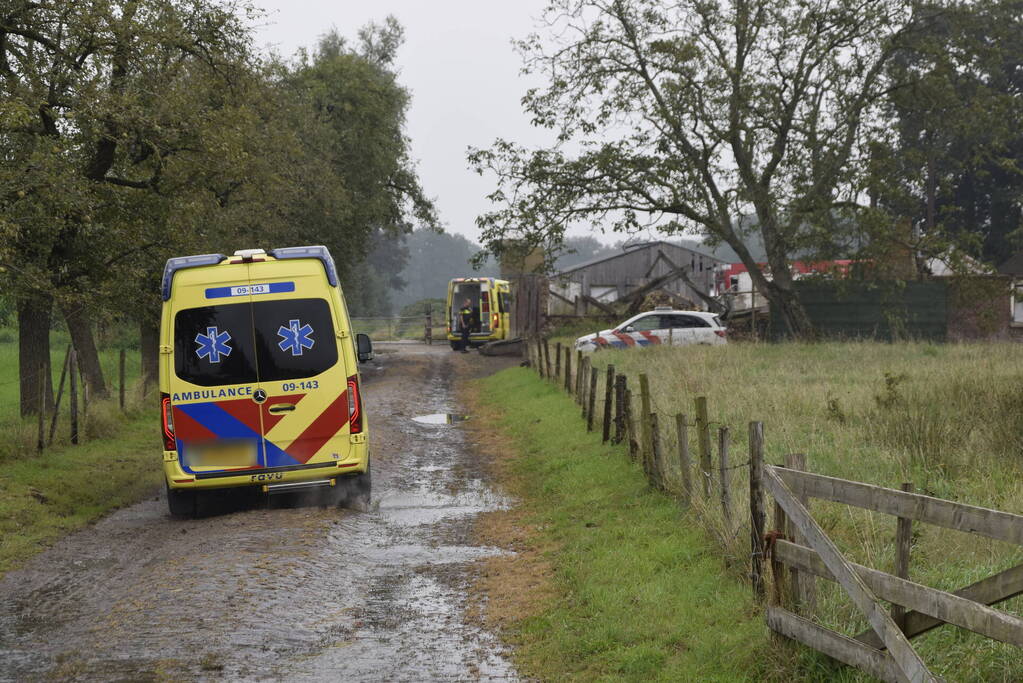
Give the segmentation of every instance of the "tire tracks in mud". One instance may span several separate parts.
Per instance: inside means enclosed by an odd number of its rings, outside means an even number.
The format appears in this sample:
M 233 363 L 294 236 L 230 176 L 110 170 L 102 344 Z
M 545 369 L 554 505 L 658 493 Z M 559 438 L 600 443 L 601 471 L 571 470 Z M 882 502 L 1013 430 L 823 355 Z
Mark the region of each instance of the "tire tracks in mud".
M 169 518 L 162 495 L 116 512 L 90 528 L 67 537 L 0 582 L 0 680 L 337 680 L 517 680 L 516 674 L 498 640 L 466 616 L 471 563 L 504 551 L 474 543 L 470 526 L 478 513 L 505 507 L 509 503 L 489 488 L 484 467 L 463 431 L 455 426 L 419 424 L 410 419 L 416 415 L 457 412 L 452 390 L 457 380 L 508 366 L 512 360 L 456 355 L 441 346 L 398 345 L 381 349 L 377 363 L 363 371 L 370 429 L 374 481 L 373 510 L 363 513 L 301 505 L 300 501 L 274 498 L 269 505 L 241 499 L 209 518 L 182 521 Z

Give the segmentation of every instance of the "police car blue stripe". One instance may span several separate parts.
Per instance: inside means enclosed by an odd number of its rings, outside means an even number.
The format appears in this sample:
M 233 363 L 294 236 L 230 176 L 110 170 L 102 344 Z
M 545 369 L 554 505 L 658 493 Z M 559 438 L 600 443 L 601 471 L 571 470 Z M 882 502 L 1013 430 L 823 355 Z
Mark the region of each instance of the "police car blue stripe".
M 271 283 L 207 288 L 205 291 L 205 298 L 209 299 L 216 298 L 226 298 L 228 297 L 295 292 L 295 282 L 281 282 L 279 283 Z

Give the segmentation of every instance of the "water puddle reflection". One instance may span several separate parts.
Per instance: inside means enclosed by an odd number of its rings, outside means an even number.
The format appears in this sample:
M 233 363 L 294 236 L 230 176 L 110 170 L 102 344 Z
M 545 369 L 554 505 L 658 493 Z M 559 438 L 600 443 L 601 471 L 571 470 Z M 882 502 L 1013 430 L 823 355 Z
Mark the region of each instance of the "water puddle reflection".
M 445 413 L 437 413 L 413 417 L 412 420 L 420 424 L 435 425 L 444 425 L 453 424 L 469 420 L 469 416 Z

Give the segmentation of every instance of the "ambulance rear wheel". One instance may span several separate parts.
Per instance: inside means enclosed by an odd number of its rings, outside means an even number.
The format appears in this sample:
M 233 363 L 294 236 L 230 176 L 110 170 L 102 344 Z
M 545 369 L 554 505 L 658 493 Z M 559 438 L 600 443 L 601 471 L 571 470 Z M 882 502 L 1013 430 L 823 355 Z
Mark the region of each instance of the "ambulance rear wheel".
M 343 487 L 343 495 L 339 504 L 350 509 L 365 512 L 369 510 L 371 502 L 371 472 L 368 464 L 367 472 L 340 478 L 337 485 Z
M 169 512 L 172 516 L 182 518 L 190 518 L 196 516 L 196 498 L 195 491 L 178 489 L 172 489 L 165 482 Z

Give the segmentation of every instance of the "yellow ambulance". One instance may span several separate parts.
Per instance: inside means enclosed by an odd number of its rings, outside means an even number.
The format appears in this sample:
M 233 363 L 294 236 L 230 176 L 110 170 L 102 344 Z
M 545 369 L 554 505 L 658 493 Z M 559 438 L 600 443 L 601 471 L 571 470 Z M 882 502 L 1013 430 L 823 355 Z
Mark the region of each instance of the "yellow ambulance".
M 462 322 L 460 311 L 468 299 L 472 311 L 469 334 L 470 346 L 479 346 L 489 341 L 501 340 L 509 337 L 510 317 L 510 285 L 509 281 L 486 277 L 479 278 L 456 278 L 451 280 L 448 286 L 446 307 L 447 317 L 447 337 L 453 350 L 460 350 L 462 346 Z
M 367 421 L 364 411 L 357 363 L 372 359 L 372 344 L 366 335 L 354 335 L 332 257 L 324 246 L 237 250 L 233 256 L 210 254 L 169 259 L 163 273 L 159 371 L 163 441 L 163 461 L 170 512 L 176 516 L 195 516 L 210 491 L 232 487 L 257 487 L 267 494 L 319 488 L 323 500 L 360 508 L 368 507 L 371 487 Z

